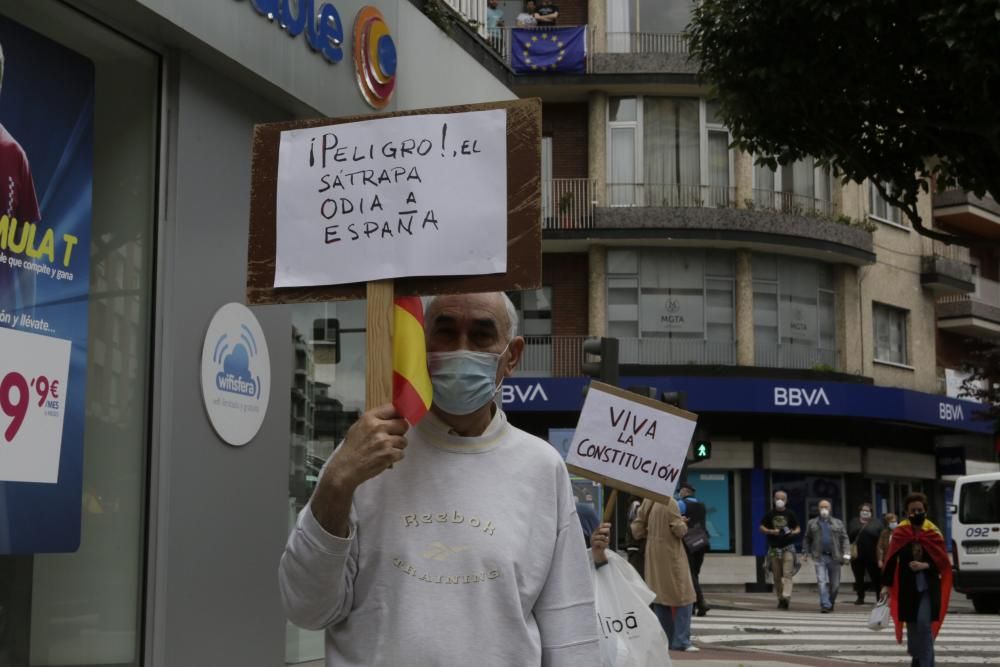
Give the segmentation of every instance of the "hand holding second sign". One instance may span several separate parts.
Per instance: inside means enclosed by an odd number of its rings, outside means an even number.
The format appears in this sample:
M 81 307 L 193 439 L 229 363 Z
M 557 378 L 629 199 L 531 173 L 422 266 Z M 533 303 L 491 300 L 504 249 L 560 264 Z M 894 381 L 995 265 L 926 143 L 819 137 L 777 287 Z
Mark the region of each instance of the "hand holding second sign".
M 336 451 L 331 461 L 325 468 L 310 503 L 314 517 L 326 531 L 339 537 L 347 537 L 349 533 L 349 514 L 354 491 L 364 482 L 376 476 L 402 459 L 407 442 L 405 436 L 408 426 L 407 422 L 401 418 L 390 403 L 367 411 L 351 426 L 344 441 Z

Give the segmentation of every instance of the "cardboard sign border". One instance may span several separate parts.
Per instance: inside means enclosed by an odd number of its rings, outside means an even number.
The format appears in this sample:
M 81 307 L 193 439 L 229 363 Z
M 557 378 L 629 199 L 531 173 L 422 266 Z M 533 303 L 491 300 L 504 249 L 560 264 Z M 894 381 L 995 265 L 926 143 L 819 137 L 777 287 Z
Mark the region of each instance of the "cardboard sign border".
M 507 112 L 507 240 L 507 273 L 464 276 L 428 276 L 395 278 L 395 293 L 399 296 L 535 289 L 542 285 L 540 148 L 541 144 L 541 99 L 526 99 L 365 115 L 259 124 L 253 129 L 251 185 L 246 293 L 247 305 L 320 302 L 366 298 L 366 283 L 283 288 L 274 288 L 275 264 L 278 154 L 281 131 L 320 127 L 392 117 L 433 114 L 453 114 L 504 108 Z
M 635 402 L 660 411 L 668 413 L 674 416 L 696 422 L 698 418 L 697 414 L 678 408 L 669 404 L 604 383 L 596 380 L 592 380 L 588 389 L 595 389 L 612 395 L 619 398 Z M 631 484 L 586 469 L 567 462 L 566 467 L 571 473 L 599 482 L 604 486 L 626 492 L 632 495 L 667 504 L 669 500 L 667 496 L 646 490 Z

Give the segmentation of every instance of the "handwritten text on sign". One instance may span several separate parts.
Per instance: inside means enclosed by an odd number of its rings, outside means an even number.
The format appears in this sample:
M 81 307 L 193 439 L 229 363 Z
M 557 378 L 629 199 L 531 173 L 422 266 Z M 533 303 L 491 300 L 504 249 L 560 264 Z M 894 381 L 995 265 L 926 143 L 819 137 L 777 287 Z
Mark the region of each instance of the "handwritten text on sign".
M 636 396 L 630 398 L 627 392 L 593 382 L 587 395 L 566 461 L 575 467 L 630 486 L 671 497 L 678 482 L 696 422 L 690 413 L 673 414 L 666 405 Z
M 492 274 L 506 272 L 507 226 L 506 111 L 502 109 L 462 113 L 403 116 L 282 132 L 280 141 L 278 171 L 275 287 L 330 285 L 412 276 Z
M 66 399 L 71 387 L 67 385 L 72 341 L 0 327 L 0 436 L 0 481 L 55 483 L 58 477 Z

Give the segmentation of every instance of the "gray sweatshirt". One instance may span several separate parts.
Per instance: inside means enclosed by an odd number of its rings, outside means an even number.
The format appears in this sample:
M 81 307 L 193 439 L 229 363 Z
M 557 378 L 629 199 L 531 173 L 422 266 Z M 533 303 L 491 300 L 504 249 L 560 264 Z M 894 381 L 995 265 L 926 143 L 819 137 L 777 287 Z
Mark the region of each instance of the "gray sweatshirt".
M 510 425 L 500 410 L 481 437 L 465 438 L 450 433 L 446 425 L 431 414 L 409 432 L 405 459 L 361 486 L 354 495 L 349 538 L 333 537 L 318 524 L 309 506 L 303 509 L 288 541 L 279 569 L 280 588 L 289 620 L 308 629 L 326 629 L 327 667 L 428 666 L 528 667 L 535 665 L 597 667 L 600 663 L 592 574 L 565 465 L 552 446 Z

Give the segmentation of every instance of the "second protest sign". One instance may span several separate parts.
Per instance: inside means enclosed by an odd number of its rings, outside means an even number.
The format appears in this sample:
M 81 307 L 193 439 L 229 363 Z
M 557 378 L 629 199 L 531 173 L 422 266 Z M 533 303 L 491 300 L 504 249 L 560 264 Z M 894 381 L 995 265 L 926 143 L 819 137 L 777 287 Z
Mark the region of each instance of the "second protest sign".
M 695 414 L 674 407 L 600 382 L 591 382 L 566 461 L 569 471 L 632 494 L 663 502 L 673 495 L 679 481 L 697 418 Z

